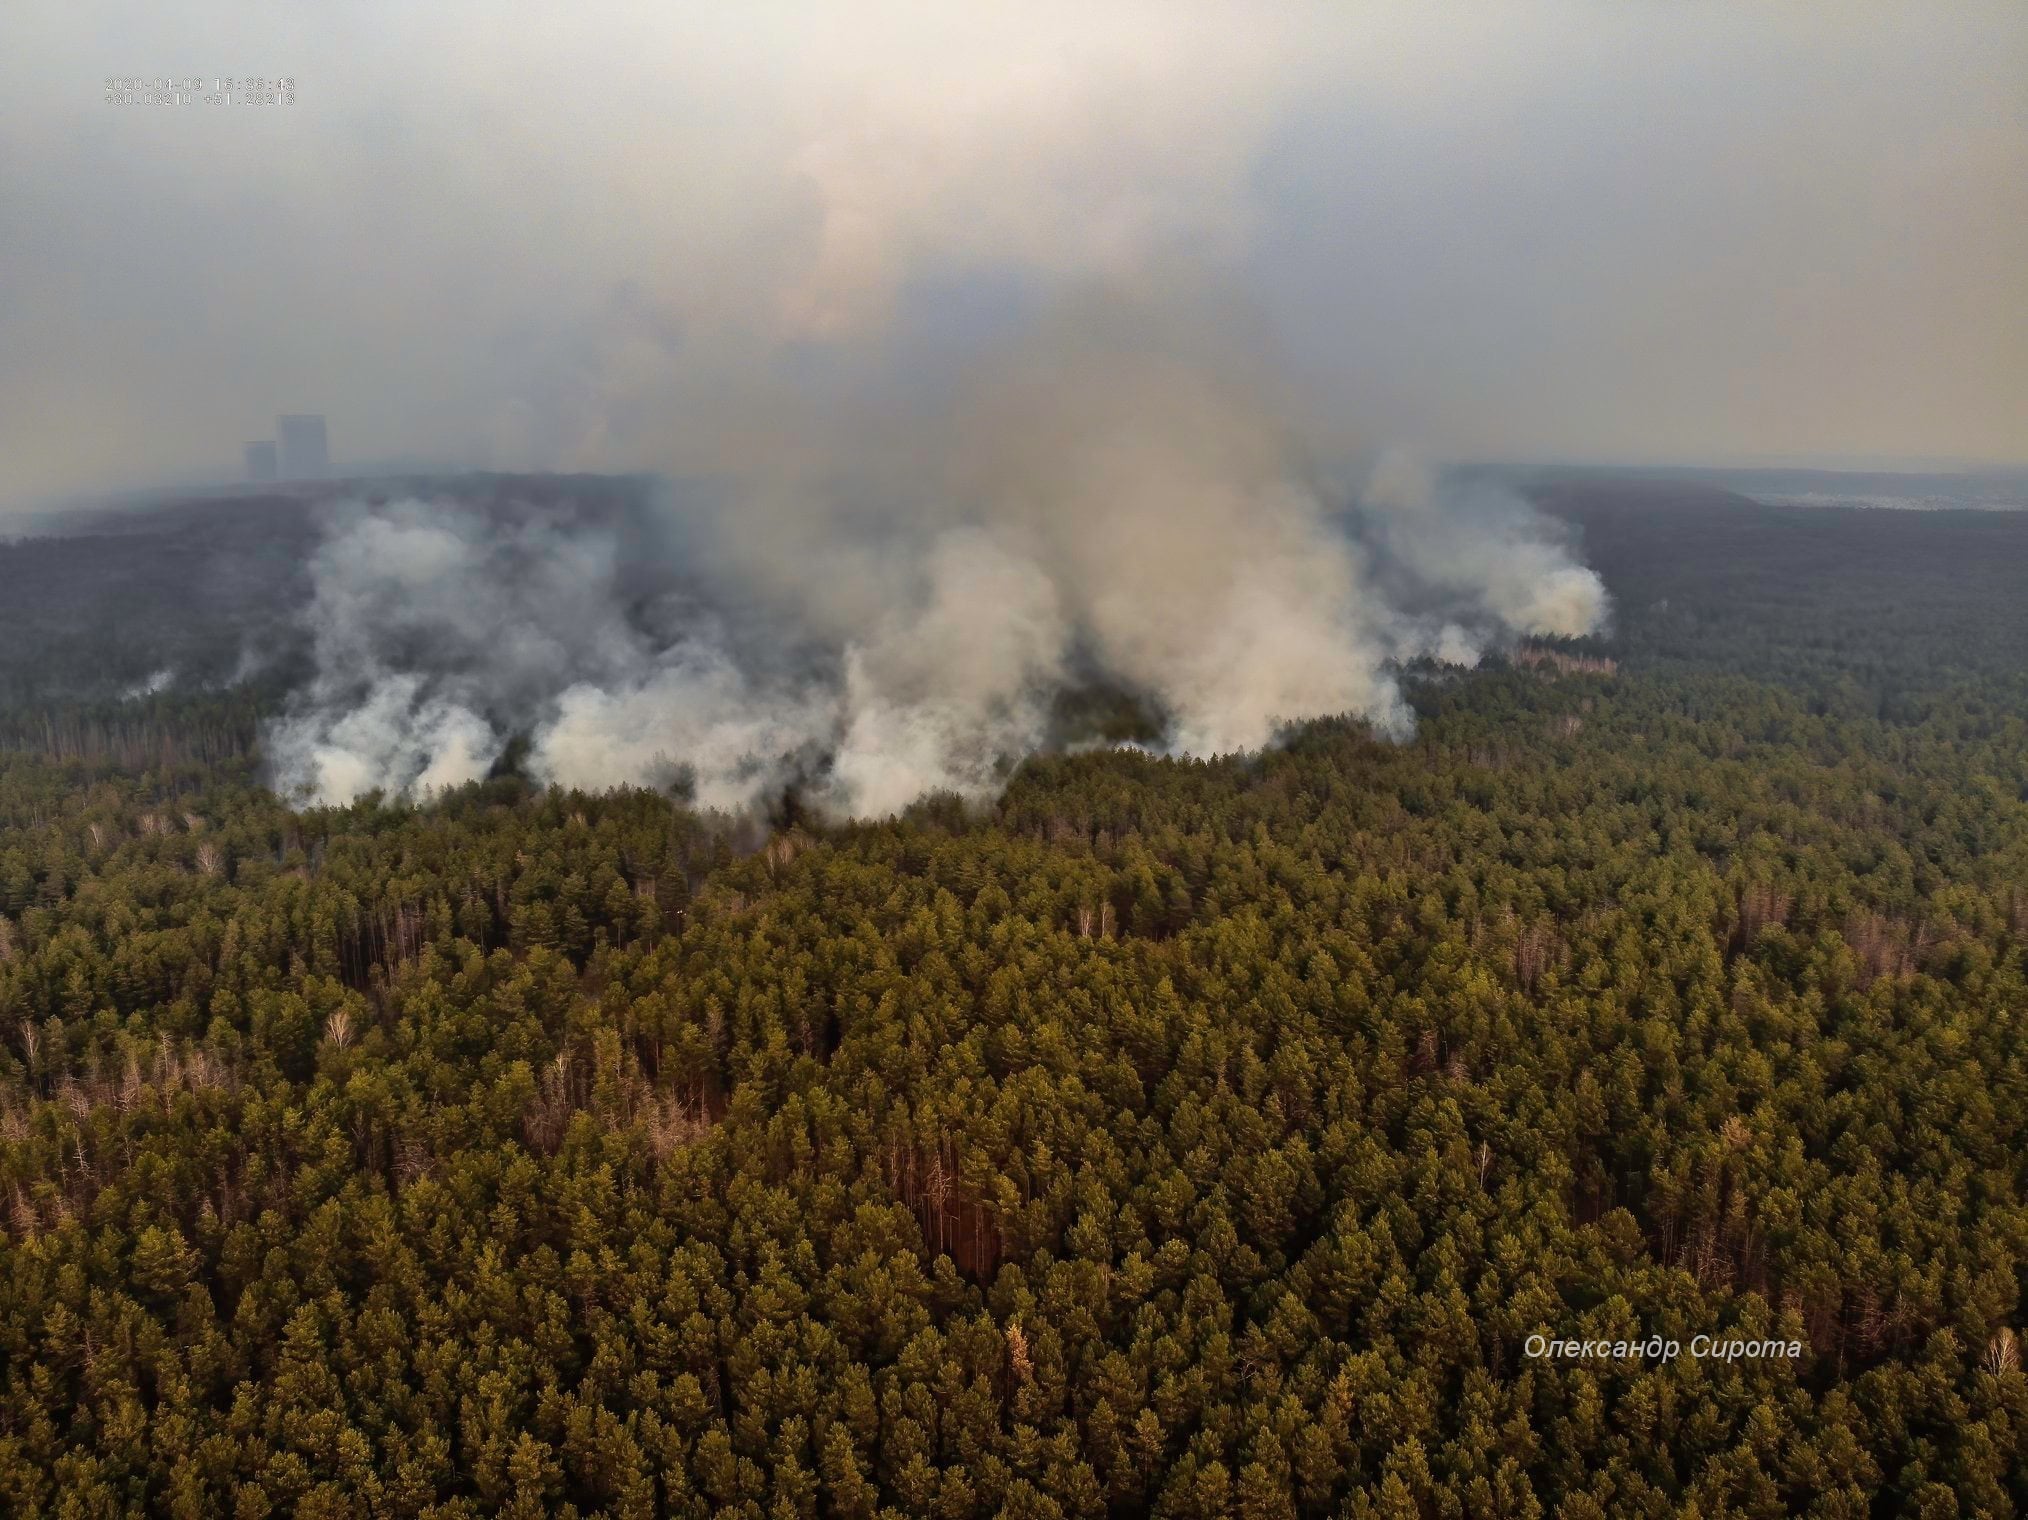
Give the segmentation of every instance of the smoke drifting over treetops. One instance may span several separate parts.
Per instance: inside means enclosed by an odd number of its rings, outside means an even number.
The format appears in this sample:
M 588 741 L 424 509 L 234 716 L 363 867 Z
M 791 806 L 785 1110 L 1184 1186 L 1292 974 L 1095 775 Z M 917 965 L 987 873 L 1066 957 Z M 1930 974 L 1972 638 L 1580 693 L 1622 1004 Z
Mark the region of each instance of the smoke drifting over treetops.
M 947 14 L 904 7 L 871 29 L 839 16 L 783 34 L 703 30 L 684 39 L 700 116 L 652 151 L 616 146 L 583 162 L 639 225 L 601 213 L 597 264 L 624 266 L 607 299 L 530 302 L 529 344 L 488 428 L 502 460 L 574 467 L 651 466 L 671 481 L 661 535 L 623 541 L 608 525 L 419 502 L 336 516 L 313 565 L 316 678 L 268 740 L 280 780 L 331 801 L 374 787 L 423 790 L 482 774 L 517 734 L 538 777 L 585 787 L 685 776 L 701 804 L 735 809 L 791 776 L 833 812 L 881 816 L 932 790 L 990 794 L 1013 761 L 1049 742 L 1060 695 L 1095 680 L 1132 692 L 1162 717 L 1168 746 L 1195 755 L 1259 748 L 1288 720 L 1351 712 L 1397 734 L 1410 724 L 1393 667 L 1421 655 L 1469 663 L 1489 640 L 1590 632 L 1605 613 L 1603 589 L 1519 499 L 1386 462 L 1361 489 L 1333 477 L 1336 462 L 1366 446 L 1332 400 L 1296 379 L 1255 317 L 1242 273 L 1263 216 L 1254 177 L 1266 146 L 1332 87 L 1360 38 L 1319 18 L 1270 26 L 1240 7 L 1043 7 Z
M 1486 482 L 1447 481 L 1391 456 L 1344 507 L 1260 385 L 1233 382 L 1207 357 L 1148 333 L 1069 337 L 998 363 L 967 394 L 879 432 L 879 449 L 753 472 L 662 503 L 669 531 L 650 554 L 608 525 L 423 500 L 337 513 L 312 565 L 315 680 L 268 738 L 280 782 L 329 802 L 375 788 L 421 792 L 484 775 L 516 733 L 531 740 L 527 764 L 538 778 L 581 787 L 682 781 L 700 805 L 735 811 L 793 778 L 817 805 L 840 815 L 883 816 L 934 790 L 988 796 L 1020 757 L 1049 743 L 1056 699 L 1076 683 L 1099 680 L 1139 695 L 1165 719 L 1168 747 L 1193 755 L 1259 749 L 1288 721 L 1349 712 L 1396 736 L 1411 726 L 1395 667 L 1417 657 L 1471 665 L 1490 641 L 1591 633 L 1607 611 L 1601 584 L 1527 502 Z
M 341 7 L 11 0 L 0 33 L 32 65 L 0 102 L 0 513 L 86 486 L 208 479 L 256 420 L 285 406 L 328 414 L 343 457 L 523 470 L 657 471 L 671 481 L 667 533 L 644 546 L 606 523 L 422 503 L 333 517 L 307 611 L 319 672 L 269 738 L 281 776 L 328 798 L 469 776 L 522 733 L 540 775 L 596 783 L 688 765 L 701 799 L 729 806 L 794 773 L 840 810 L 881 812 L 932 786 L 990 790 L 1004 761 L 1053 738 L 1055 694 L 1098 678 L 1142 694 L 1190 753 L 1260 745 L 1279 719 L 1352 711 L 1396 732 L 1408 722 L 1391 662 L 1419 654 L 1468 661 L 1489 639 L 1594 627 L 1600 585 L 1520 502 L 1396 462 L 1348 473 L 1341 462 L 1403 438 L 1474 458 L 2014 457 L 2028 326 L 2017 292 L 2028 230 L 2022 7 L 1870 8 L 1829 27 L 1809 8 L 1252 6 L 1228 0 L 982 0 L 516 7 L 509 25 L 489 0 L 353 0 Z M 301 103 L 272 111 L 110 107 L 93 84 L 111 71 L 241 66 L 298 76 Z M 130 227 L 233 227 L 234 236 L 106 237 L 107 205 Z

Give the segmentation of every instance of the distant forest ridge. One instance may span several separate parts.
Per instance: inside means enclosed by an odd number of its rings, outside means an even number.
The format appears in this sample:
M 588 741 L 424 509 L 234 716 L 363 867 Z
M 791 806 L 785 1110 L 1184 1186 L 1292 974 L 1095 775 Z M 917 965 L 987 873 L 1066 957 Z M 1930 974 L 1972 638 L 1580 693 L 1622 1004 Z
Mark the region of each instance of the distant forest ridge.
M 1506 470 L 1497 472 L 1532 491 L 1565 483 L 1707 485 L 1767 505 L 1840 506 L 1924 510 L 2028 511 L 2028 468 L 1955 471 L 1840 470 L 1785 467 L 1727 468 L 1659 467 L 1650 469 L 1600 468 Z
M 1762 674 L 1881 711 L 1965 672 L 2016 679 L 2028 662 L 2028 514 L 1983 511 L 1885 512 L 1842 506 L 1769 505 L 1708 478 L 1573 471 L 1514 480 L 1578 537 L 1580 556 L 1603 576 L 1615 604 L 1612 628 L 1577 652 L 1636 664 L 1661 662 Z M 315 490 L 199 497 L 66 518 L 78 532 L 0 541 L 0 638 L 13 653 L 0 667 L 0 726 L 12 731 L 31 705 L 111 703 L 125 722 L 166 692 L 223 691 L 250 681 L 272 701 L 291 689 L 304 640 L 300 622 L 320 515 L 353 500 L 372 502 L 421 495 L 565 514 L 628 532 L 660 532 L 661 488 L 647 477 L 470 475 L 329 483 Z M 1944 477 L 1839 476 L 1854 488 L 1879 480 L 1899 480 L 1910 493 Z M 1814 481 L 1820 472 L 1759 472 L 1739 485 Z

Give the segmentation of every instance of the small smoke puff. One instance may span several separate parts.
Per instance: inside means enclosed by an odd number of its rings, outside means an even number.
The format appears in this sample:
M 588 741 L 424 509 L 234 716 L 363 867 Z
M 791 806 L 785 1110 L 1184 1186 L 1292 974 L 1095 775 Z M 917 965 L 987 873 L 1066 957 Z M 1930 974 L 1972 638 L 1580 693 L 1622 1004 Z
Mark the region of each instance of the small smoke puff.
M 785 759 L 823 740 L 833 724 L 832 703 L 822 691 L 785 694 L 757 690 L 721 651 L 697 639 L 687 639 L 664 655 L 660 664 L 610 691 L 589 683 L 575 683 L 558 696 L 552 717 L 537 732 L 530 763 L 538 777 L 564 786 L 591 789 L 642 783 L 668 785 L 681 776 L 693 801 L 706 809 L 736 811 L 751 805 L 765 788 L 779 781 Z
M 890 611 L 863 651 L 866 671 L 883 689 L 902 700 L 941 699 L 987 708 L 1060 683 L 1067 633 L 1055 585 L 1038 565 L 988 531 L 962 527 L 938 535 L 922 558 L 920 604 L 905 612 Z
M 1536 578 L 1518 577 L 1510 588 L 1512 594 L 1495 608 L 1510 626 L 1529 635 L 1577 638 L 1596 632 L 1604 622 L 1609 601 L 1600 578 L 1588 568 L 1567 564 L 1542 564 Z
M 428 760 L 407 788 L 425 796 L 483 778 L 503 748 L 503 741 L 482 717 L 453 703 L 432 704 L 420 717 L 421 751 Z
M 1470 669 L 1478 665 L 1482 656 L 1481 647 L 1466 630 L 1454 623 L 1447 623 L 1440 629 L 1432 650 L 1433 658 L 1444 664 Z
M 1349 714 L 1365 717 L 1386 733 L 1405 733 L 1413 721 L 1366 625 L 1356 558 L 1350 545 L 1317 541 L 1302 555 L 1292 543 L 1280 554 L 1258 554 L 1235 567 L 1234 584 L 1208 612 L 1200 632 L 1161 673 L 1153 688 L 1176 715 L 1175 748 L 1187 753 L 1214 754 L 1259 749 L 1268 743 L 1282 724 L 1318 716 Z
M 1512 491 L 1490 480 L 1445 479 L 1400 452 L 1390 452 L 1376 466 L 1358 502 L 1357 527 L 1388 560 L 1396 597 L 1406 601 L 1453 605 L 1509 635 L 1581 637 L 1601 630 L 1610 602 L 1600 577 L 1574 559 L 1560 528 Z
M 986 732 L 977 725 L 977 713 L 940 699 L 901 704 L 886 697 L 867 674 L 864 653 L 852 650 L 847 657 L 845 695 L 846 726 L 833 765 L 832 803 L 842 812 L 864 817 L 890 817 L 921 796 L 941 791 L 974 797 L 991 786 L 994 755 Z
M 380 678 L 356 702 L 332 709 L 303 713 L 271 729 L 268 746 L 271 763 L 284 793 L 327 804 L 343 804 L 371 790 L 424 795 L 482 777 L 502 746 L 486 720 L 456 703 L 428 695 L 424 677 L 404 672 Z
M 843 704 L 845 727 L 834 763 L 833 805 L 856 816 L 886 816 L 928 792 L 947 791 L 974 798 L 996 791 L 1006 763 L 1039 747 L 1047 728 L 1047 699 L 1062 686 L 1069 633 L 1055 586 L 1039 566 L 987 532 L 959 528 L 937 538 L 924 558 L 922 603 L 905 613 L 889 612 L 869 644 L 848 649 Z

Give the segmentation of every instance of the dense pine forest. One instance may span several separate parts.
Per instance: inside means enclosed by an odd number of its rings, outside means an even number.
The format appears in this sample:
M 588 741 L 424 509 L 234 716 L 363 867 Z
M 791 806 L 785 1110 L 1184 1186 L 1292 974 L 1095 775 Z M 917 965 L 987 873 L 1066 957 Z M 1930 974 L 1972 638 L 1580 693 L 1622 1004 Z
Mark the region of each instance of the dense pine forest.
M 1191 762 L 1114 749 L 1029 759 L 990 808 L 930 797 L 897 821 L 840 826 L 786 799 L 764 819 L 702 817 L 663 793 L 544 791 L 512 767 L 434 800 L 293 811 L 263 785 L 259 724 L 291 679 L 286 638 L 252 680 L 229 685 L 237 650 L 283 617 L 308 530 L 296 503 L 255 499 L 0 546 L 0 1505 L 5 1515 L 1214 1517 L 2017 1516 L 2028 1496 L 2028 514 L 1767 508 L 1713 491 L 1592 481 L 1543 489 L 1615 596 L 1610 637 L 1515 648 L 1472 671 L 1415 673 L 1416 736 L 1393 744 L 1343 720 L 1308 725 L 1262 756 Z M 1539 1338 L 1621 1341 L 1797 1341 L 1799 1356 L 1531 1356 Z

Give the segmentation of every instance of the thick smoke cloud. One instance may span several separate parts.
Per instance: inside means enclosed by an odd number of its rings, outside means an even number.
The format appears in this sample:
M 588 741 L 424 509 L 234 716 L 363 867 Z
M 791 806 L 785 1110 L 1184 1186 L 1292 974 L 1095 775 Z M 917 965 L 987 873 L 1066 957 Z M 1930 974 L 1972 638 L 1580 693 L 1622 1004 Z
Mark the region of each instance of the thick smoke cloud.
M 1333 482 L 1364 441 L 1331 400 L 1294 379 L 1243 287 L 1261 216 L 1253 173 L 1268 145 L 1332 78 L 1327 56 L 1349 39 L 1311 24 L 1266 27 L 1235 6 L 1129 7 L 1099 12 L 1022 8 L 875 30 L 825 19 L 799 45 L 748 57 L 740 33 L 705 38 L 723 66 L 703 90 L 740 96 L 758 62 L 796 75 L 779 110 L 744 110 L 639 162 L 617 201 L 641 219 L 610 297 L 531 323 L 489 433 L 515 463 L 655 466 L 672 484 L 663 578 L 651 592 L 608 526 L 419 504 L 337 517 L 315 564 L 310 624 L 319 675 L 270 740 L 281 780 L 330 801 L 373 787 L 419 791 L 482 773 L 522 734 L 535 775 L 570 785 L 681 781 L 706 806 L 739 808 L 790 777 L 837 814 L 886 815 L 929 790 L 988 796 L 1018 759 L 1047 742 L 1065 688 L 1094 678 L 1135 694 L 1163 719 L 1170 748 L 1199 755 L 1260 748 L 1290 721 L 1346 712 L 1405 733 L 1399 663 L 1428 656 L 1468 663 L 1489 640 L 1590 631 L 1605 609 L 1599 583 L 1520 501 L 1388 466 L 1363 494 Z
M 1026 444 L 1007 460 L 951 459 L 987 474 L 970 511 L 888 515 L 877 560 L 813 543 L 802 563 L 813 593 L 798 606 L 778 564 L 766 590 L 733 569 L 751 552 L 732 510 L 702 513 L 704 533 L 721 536 L 645 598 L 630 590 L 612 529 L 454 503 L 413 501 L 337 512 L 312 567 L 315 593 L 307 612 L 318 675 L 268 737 L 278 781 L 289 793 L 339 803 L 372 789 L 421 795 L 485 775 L 519 734 L 538 779 L 589 788 L 634 783 L 678 787 L 705 808 L 738 811 L 793 780 L 816 805 L 841 816 L 887 816 L 930 791 L 987 797 L 1021 758 L 1050 742 L 1054 700 L 1075 681 L 1097 678 L 1142 696 L 1166 720 L 1169 749 L 1202 755 L 1260 748 L 1290 721 L 1346 712 L 1400 737 L 1412 723 L 1398 683 L 1403 660 L 1474 664 L 1488 642 L 1590 632 L 1606 614 L 1602 587 L 1523 501 L 1485 485 L 1443 481 L 1397 459 L 1386 462 L 1346 515 L 1303 480 L 1266 421 L 1200 378 L 1169 376 L 1151 392 L 1110 391 L 1111 404 L 1059 392 L 1043 406 L 1015 404 Z M 720 612 L 758 596 L 774 607 L 739 634 Z M 673 588 L 699 562 L 713 567 L 704 594 Z M 878 580 L 819 597 L 816 579 Z
M 1140 694 L 1190 753 L 1258 747 L 1286 720 L 1346 711 L 1402 733 L 1401 661 L 1472 662 L 1490 642 L 1596 628 L 1603 592 L 1551 527 L 1493 488 L 1388 461 L 1363 486 L 1347 463 L 1402 437 L 1482 458 L 1991 454 L 2017 449 L 2026 306 L 2014 298 L 2028 235 L 2020 6 L 1819 18 L 1740 5 L 1477 15 L 1447 7 L 1249 6 L 1226 0 L 643 4 L 609 0 L 501 16 L 481 0 L 252 7 L 14 0 L 26 70 L 0 107 L 0 249 L 0 504 L 114 479 L 209 478 L 277 408 L 329 413 L 342 461 L 450 461 L 511 470 L 661 471 L 682 527 L 651 554 L 600 522 L 419 504 L 333 518 L 305 614 L 318 672 L 270 738 L 278 774 L 325 797 L 434 786 L 485 770 L 522 734 L 537 773 L 574 784 L 684 778 L 702 802 L 735 807 L 792 773 L 839 811 L 881 813 L 930 788 L 990 793 L 1009 760 L 1053 739 L 1060 692 L 1098 678 Z M 106 73 L 165 68 L 271 70 L 300 80 L 294 108 L 128 110 L 98 100 Z M 106 207 L 169 234 L 107 237 Z
M 1408 584 L 1426 595 L 1457 597 L 1468 617 L 1474 607 L 1491 615 L 1501 627 L 1525 635 L 1576 638 L 1599 630 L 1608 615 L 1604 589 L 1597 576 L 1574 560 L 1567 537 L 1541 516 L 1518 506 L 1511 490 L 1486 479 L 1453 481 L 1444 487 L 1426 467 L 1400 453 L 1389 453 L 1376 467 L 1365 491 L 1366 517 L 1381 547 L 1399 563 Z
M 517 730 L 542 722 L 542 770 L 561 783 L 590 786 L 669 779 L 682 763 L 696 768 L 698 801 L 710 807 L 738 807 L 751 795 L 740 768 L 754 754 L 777 760 L 794 748 L 805 701 L 749 689 L 706 619 L 678 605 L 630 608 L 617 535 L 608 526 L 546 519 L 526 509 L 503 514 L 440 502 L 408 501 L 369 511 L 338 512 L 310 566 L 314 594 L 305 614 L 316 674 L 267 738 L 271 763 L 285 791 L 343 802 L 371 789 L 422 794 L 483 776 Z M 657 641 L 656 629 L 688 622 L 688 632 L 673 641 Z

